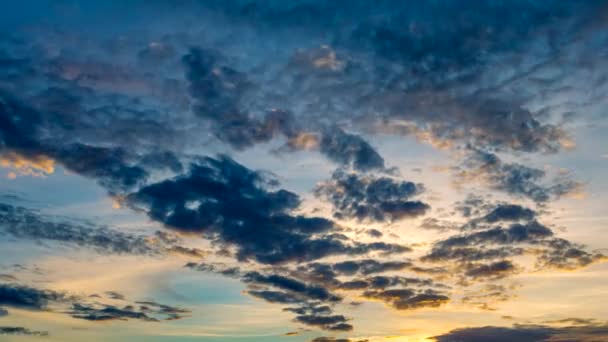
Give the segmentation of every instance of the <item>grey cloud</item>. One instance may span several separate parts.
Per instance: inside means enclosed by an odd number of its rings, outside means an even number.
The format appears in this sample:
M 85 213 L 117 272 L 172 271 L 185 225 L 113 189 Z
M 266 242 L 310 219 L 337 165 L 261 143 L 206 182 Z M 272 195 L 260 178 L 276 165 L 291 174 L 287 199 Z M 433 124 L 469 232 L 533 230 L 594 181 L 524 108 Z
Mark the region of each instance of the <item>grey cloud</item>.
M 302 323 L 307 325 L 316 326 L 326 330 L 335 331 L 351 331 L 353 328 L 353 326 L 347 323 L 347 318 L 341 315 L 322 316 L 318 315 L 300 315 L 295 318 L 296 322 Z
M 459 341 L 482 342 L 490 341 L 503 342 L 517 341 L 526 342 L 555 341 L 571 341 L 588 342 L 595 341 L 599 342 L 608 340 L 608 327 L 604 324 L 599 324 L 595 325 L 562 327 L 556 327 L 544 325 L 516 325 L 512 327 L 495 327 L 491 326 L 472 328 L 465 328 L 457 329 L 443 335 L 432 337 L 438 342 Z
M 455 176 L 461 181 L 473 180 L 479 178 L 487 183 L 490 187 L 507 193 L 515 196 L 527 198 L 537 202 L 541 203 L 573 193 L 580 190 L 582 184 L 567 177 L 557 177 L 547 183 L 546 179 L 546 171 L 526 166 L 518 163 L 505 163 L 494 153 L 484 151 L 476 150 L 470 156 L 464 163 L 464 168 Z
M 475 278 L 486 278 L 499 279 L 510 275 L 516 272 L 517 268 L 511 261 L 507 260 L 503 260 L 489 264 L 475 265 L 470 265 L 467 270 L 465 274 L 470 277 Z
M 7 335 L 30 336 L 40 336 L 45 337 L 49 335 L 49 333 L 45 331 L 39 331 L 31 330 L 27 328 L 23 327 L 11 327 L 3 326 L 1 327 L 0 328 L 0 335 Z
M 399 181 L 386 177 L 379 178 L 351 173 L 346 173 L 340 170 L 333 173 L 331 180 L 321 184 L 315 190 L 316 196 L 326 199 L 334 206 L 334 216 L 341 219 L 354 218 L 360 220 L 365 220 L 382 222 L 387 221 L 395 221 L 424 215 L 431 206 L 418 200 L 410 199 L 424 191 L 424 187 L 420 184 L 404 181 Z
M 427 290 L 423 292 L 416 292 L 410 289 L 404 289 L 390 289 L 377 291 L 371 290 L 366 291 L 362 294 L 365 298 L 381 300 L 397 310 L 411 310 L 426 307 L 438 307 L 448 302 L 450 298 L 445 295 L 431 290 Z
M 107 227 L 85 222 L 77 222 L 62 218 L 58 218 L 44 214 L 38 211 L 5 203 L 0 203 L 0 232 L 18 238 L 39 241 L 50 241 L 69 245 L 80 248 L 85 247 L 105 253 L 163 256 L 169 253 L 175 253 L 190 256 L 202 256 L 202 251 L 195 249 L 190 249 L 174 244 L 179 241 L 171 242 L 153 243 L 152 237 L 130 234 Z
M 384 168 L 384 160 L 373 147 L 359 136 L 345 132 L 338 128 L 332 128 L 323 133 L 320 143 L 320 151 L 330 159 L 342 165 L 353 168 L 360 171 L 381 170 Z
M 300 206 L 300 199 L 298 195 L 282 189 L 275 191 L 271 189 L 276 183 L 261 173 L 249 169 L 226 156 L 221 156 L 217 159 L 207 158 L 201 159 L 199 163 L 191 165 L 188 173 L 144 187 L 126 198 L 127 203 L 137 210 L 144 210 L 151 219 L 161 222 L 170 228 L 182 231 L 203 233 L 217 243 L 237 246 L 237 257 L 242 260 L 253 259 L 261 263 L 276 264 L 292 261 L 309 261 L 331 255 L 342 254 L 352 255 L 365 254 L 371 251 L 380 251 L 388 253 L 398 253 L 407 251 L 408 247 L 379 242 L 371 243 L 360 243 L 344 241 L 343 237 L 331 234 L 338 231 L 332 221 L 319 217 L 308 217 L 291 213 Z
M 43 290 L 31 287 L 11 283 L 7 284 L 0 284 L 0 305 L 24 309 L 35 310 L 44 310 L 48 308 L 49 303 L 66 301 L 70 298 L 66 294 L 49 290 Z

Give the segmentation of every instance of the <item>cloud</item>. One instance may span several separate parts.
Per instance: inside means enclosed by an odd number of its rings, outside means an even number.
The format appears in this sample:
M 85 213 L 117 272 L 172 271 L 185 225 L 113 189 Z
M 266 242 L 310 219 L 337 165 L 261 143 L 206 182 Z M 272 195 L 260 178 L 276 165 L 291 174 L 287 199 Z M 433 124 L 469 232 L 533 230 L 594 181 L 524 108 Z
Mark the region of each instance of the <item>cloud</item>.
M 257 272 L 250 272 L 244 275 L 244 281 L 248 283 L 254 283 L 272 286 L 295 293 L 311 300 L 317 300 L 329 302 L 337 302 L 342 301 L 340 297 L 332 294 L 322 287 L 312 285 L 308 285 L 295 279 L 273 274 L 269 275 L 263 275 Z
M 495 223 L 501 221 L 508 221 L 531 220 L 536 217 L 536 212 L 528 208 L 523 207 L 519 205 L 509 204 L 501 204 L 496 207 L 489 213 L 485 216 L 483 218 L 484 221 L 490 223 Z
M 472 328 L 463 328 L 454 330 L 446 334 L 433 337 L 436 342 L 459 341 L 482 342 L 491 341 L 501 342 L 514 341 L 528 342 L 549 341 L 578 341 L 582 342 L 601 341 L 608 341 L 608 326 L 604 324 L 598 324 L 596 325 L 562 327 L 555 327 L 543 325 L 516 325 L 512 327 L 495 327 L 491 326 Z
M 312 326 L 316 326 L 325 330 L 336 331 L 351 331 L 353 328 L 353 326 L 347 323 L 346 317 L 339 315 L 299 315 L 301 316 L 296 316 L 295 321 L 304 324 Z
M 404 289 L 392 289 L 376 291 L 371 290 L 363 292 L 363 297 L 370 299 L 374 299 L 382 301 L 388 304 L 392 307 L 398 310 L 409 310 L 423 308 L 435 308 L 441 306 L 449 301 L 449 297 L 431 290 L 427 290 L 423 292 L 418 293 L 410 289 L 402 288 Z
M 507 260 L 503 260 L 489 264 L 475 265 L 470 265 L 468 270 L 465 272 L 466 276 L 474 278 L 488 278 L 499 279 L 510 275 L 516 272 L 517 268 L 515 266 L 511 261 Z
M 147 321 L 155 321 L 157 320 L 152 318 L 142 312 L 132 310 L 132 308 L 128 307 L 120 308 L 110 305 L 103 306 L 102 308 L 96 308 L 92 306 L 80 304 L 77 303 L 73 305 L 69 312 L 74 318 L 92 321 L 99 321 L 120 320 L 135 319 Z
M 45 290 L 14 284 L 0 284 L 0 305 L 24 309 L 35 310 L 43 310 L 47 309 L 48 305 L 53 302 L 61 302 L 69 299 L 65 294 L 49 290 Z
M 523 206 L 501 202 L 493 203 L 476 198 L 468 198 L 464 203 L 460 202 L 456 203 L 456 211 L 460 211 L 463 216 L 468 219 L 464 224 L 448 222 L 448 224 L 461 232 L 434 242 L 430 250 L 419 261 L 443 264 L 448 268 L 450 276 L 458 279 L 458 285 L 469 286 L 476 282 L 497 281 L 521 272 L 525 269 L 516 264 L 512 258 L 526 256 L 532 258 L 536 270 L 550 269 L 567 270 L 575 270 L 606 261 L 607 257 L 599 251 L 589 251 L 585 246 L 576 244 L 568 240 L 558 237 L 554 231 L 538 221 L 539 217 L 537 212 Z M 486 303 L 478 303 L 481 308 L 489 309 Z
M 42 336 L 44 337 L 49 335 L 49 333 L 45 331 L 36 331 L 32 330 L 22 327 L 12 327 L 2 326 L 4 327 L 0 327 L 0 335 L 9 335 L 30 336 Z
M 408 251 L 406 247 L 378 242 L 366 244 L 346 241 L 331 233 L 338 230 L 332 221 L 319 217 L 308 217 L 291 213 L 300 206 L 300 196 L 285 190 L 270 190 L 276 183 L 262 173 L 253 171 L 225 156 L 221 156 L 217 159 L 207 157 L 190 166 L 189 172 L 177 177 L 146 186 L 126 197 L 126 202 L 135 209 L 145 211 L 150 218 L 160 222 L 169 228 L 184 232 L 198 232 L 210 238 L 215 242 L 237 247 L 237 258 L 241 260 L 252 259 L 262 263 L 277 264 L 292 261 L 307 261 L 338 254 L 363 254 L 373 251 L 396 253 Z
M 331 160 L 336 162 L 341 165 L 354 168 L 359 171 L 380 170 L 384 168 L 384 160 L 375 149 L 359 136 L 345 132 L 338 128 L 334 128 L 323 133 L 320 143 L 320 151 Z
M 186 76 L 189 82 L 190 95 L 196 100 L 194 110 L 200 117 L 207 119 L 211 122 L 213 131 L 217 138 L 238 149 L 249 147 L 257 143 L 269 141 L 275 135 L 286 129 L 282 124 L 289 125 L 291 120 L 288 116 L 282 119 L 279 115 L 289 115 L 285 112 L 277 112 L 262 119 L 255 118 L 246 111 L 242 110 L 239 105 L 248 90 L 252 87 L 245 74 L 219 63 L 220 57 L 217 52 L 198 48 L 192 48 L 189 53 L 181 58 L 186 68 Z
M 409 199 L 425 191 L 421 184 L 404 181 L 397 181 L 391 178 L 385 177 L 378 178 L 370 176 L 359 175 L 354 173 L 346 173 L 341 170 L 334 172 L 330 181 L 318 185 L 315 191 L 315 195 L 329 201 L 334 206 L 334 216 L 339 219 L 355 218 L 360 221 L 364 220 L 382 222 L 389 221 L 397 221 L 424 215 L 431 206 L 420 201 L 414 201 Z
M 472 152 L 468 159 L 465 161 L 463 167 L 456 173 L 457 183 L 462 183 L 476 180 L 484 182 L 490 187 L 518 197 L 528 198 L 536 202 L 541 203 L 564 196 L 581 192 L 582 184 L 565 176 L 557 177 L 549 182 L 544 181 L 547 173 L 543 170 L 516 163 L 505 163 L 494 153 L 478 150 Z
M 429 279 L 424 279 L 407 277 L 397 276 L 376 276 L 367 278 L 345 281 L 338 285 L 339 288 L 343 290 L 354 290 L 377 289 L 383 289 L 396 286 L 421 286 L 425 287 L 440 286 Z
M 496 311 L 496 304 L 510 300 L 516 296 L 513 293 L 516 287 L 512 285 L 508 286 L 501 284 L 487 283 L 479 287 L 474 288 L 465 292 L 463 297 L 461 299 L 462 303 L 475 306 L 481 310 L 492 311 Z M 497 279 L 491 279 L 492 281 Z
M 92 321 L 122 320 L 133 319 L 147 321 L 172 320 L 179 319 L 190 312 L 189 310 L 156 303 L 151 301 L 128 303 L 121 308 L 111 304 L 96 302 L 90 302 L 86 298 L 56 291 L 36 288 L 18 284 L 8 283 L 10 284 L 0 284 L 0 305 L 10 307 L 35 311 L 47 311 L 68 314 L 74 318 Z M 117 297 L 115 292 L 108 292 L 112 300 L 126 301 L 125 297 Z
M 574 270 L 588 266 L 595 263 L 604 262 L 608 260 L 607 256 L 599 252 L 591 252 L 584 250 L 584 246 L 574 244 L 564 239 L 558 238 L 548 241 L 547 244 L 548 248 L 541 252 L 541 253 L 537 260 L 537 266 L 544 268 L 552 268 L 566 270 Z
M 185 66 L 191 96 L 195 99 L 194 111 L 199 116 L 211 122 L 213 134 L 219 139 L 237 149 L 243 149 L 259 143 L 267 142 L 278 136 L 282 136 L 288 139 L 287 147 L 294 150 L 315 148 L 330 159 L 342 166 L 351 167 L 359 171 L 380 170 L 384 168 L 384 160 L 373 147 L 358 135 L 345 132 L 338 127 L 324 129 L 317 128 L 320 137 L 305 130 L 303 126 L 290 112 L 268 108 L 267 113 L 255 116 L 245 104 L 248 93 L 256 91 L 254 84 L 248 80 L 247 75 L 222 64 L 222 57 L 215 51 L 193 47 L 182 59 Z
M 0 274 L 0 281 L 7 281 L 5 282 L 17 281 L 17 278 L 14 276 L 10 274 Z
M 511 257 L 532 254 L 539 268 L 577 269 L 604 260 L 605 256 L 555 236 L 531 208 L 506 203 L 493 207 L 470 200 L 459 209 L 470 221 L 464 225 L 428 217 L 420 227 L 447 232 L 461 228 L 476 228 L 439 240 L 421 261 L 439 263 L 431 268 L 413 264 L 413 260 L 387 261 L 380 258 L 412 250 L 407 246 L 377 240 L 373 243 L 357 242 L 329 218 L 301 214 L 301 196 L 278 188 L 277 182 L 262 172 L 250 170 L 228 157 L 203 157 L 213 151 L 240 152 L 253 146 L 291 154 L 301 150 L 318 152 L 344 171 L 318 187 L 317 195 L 333 204 L 335 217 L 368 222 L 391 223 L 428 214 L 430 205 L 415 198 L 425 190 L 421 185 L 387 176 L 386 161 L 367 137 L 375 135 L 411 136 L 436 148 L 465 153 L 466 158 L 456 169 L 456 179 L 477 181 L 494 190 L 542 204 L 580 191 L 582 184 L 563 174 L 552 178 L 549 172 L 527 164 L 538 153 L 555 153 L 573 147 L 567 122 L 594 106 L 603 107 L 607 69 L 602 57 L 605 39 L 594 27 L 605 11 L 600 2 L 560 2 L 549 5 L 524 1 L 468 3 L 457 1 L 420 2 L 352 1 L 346 6 L 324 1 L 270 2 L 215 0 L 151 8 L 153 15 L 130 3 L 128 10 L 138 18 L 125 24 L 118 13 L 112 18 L 118 39 L 101 34 L 91 19 L 75 31 L 69 20 L 48 15 L 49 26 L 27 31 L 16 28 L 0 45 L 0 165 L 11 167 L 12 174 L 47 175 L 59 168 L 92 179 L 129 206 L 174 231 L 208 237 L 216 248 L 234 251 L 238 262 L 255 261 L 260 269 L 256 275 L 235 267 L 215 268 L 215 272 L 249 281 L 248 293 L 266 300 L 294 305 L 316 326 L 330 329 L 350 326 L 347 322 L 317 323 L 338 316 L 329 311 L 313 312 L 311 300 L 332 302 L 334 288 L 360 290 L 395 307 L 414 308 L 447 300 L 443 294 L 421 291 L 432 284 L 422 279 L 375 274 L 408 271 L 442 277 L 461 276 L 479 281 L 506 276 L 518 268 Z M 12 206 L 0 208 L 1 231 L 20 238 L 61 242 L 113 253 L 203 256 L 205 251 L 188 248 L 166 236 L 142 237 L 99 226 L 61 220 Z M 81 305 L 80 315 L 93 319 L 104 317 L 151 319 L 152 313 L 132 307 Z M 392 287 L 413 288 L 411 297 L 391 298 Z M 333 256 L 362 258 L 358 260 L 318 261 Z M 140 32 L 138 22 L 158 22 Z M 368 229 L 369 235 L 379 240 L 384 232 Z M 204 264 L 191 265 L 204 271 Z
M 298 296 L 285 292 L 280 291 L 264 290 L 251 290 L 247 292 L 247 293 L 253 296 L 264 300 L 270 303 L 290 304 L 299 303 L 302 301 Z
M 311 340 L 309 341 L 312 342 L 366 342 L 369 340 L 365 339 L 361 340 L 346 339 L 330 337 L 318 337 Z
M 187 248 L 179 245 L 180 240 L 164 241 L 156 236 L 147 236 L 130 234 L 109 227 L 98 225 L 88 222 L 78 222 L 46 215 L 36 210 L 4 203 L 0 203 L 0 233 L 7 234 L 17 238 L 38 241 L 50 241 L 69 245 L 80 248 L 86 247 L 104 253 L 145 255 L 154 256 L 165 256 L 169 254 L 174 254 L 192 257 L 201 257 L 205 252 L 195 248 Z
M 399 271 L 411 266 L 411 263 L 406 261 L 390 261 L 382 262 L 371 259 L 365 259 L 363 260 L 356 260 L 339 262 L 332 265 L 332 268 L 335 272 L 346 275 L 360 274 L 367 275 L 377 273 L 381 273 L 389 271 Z

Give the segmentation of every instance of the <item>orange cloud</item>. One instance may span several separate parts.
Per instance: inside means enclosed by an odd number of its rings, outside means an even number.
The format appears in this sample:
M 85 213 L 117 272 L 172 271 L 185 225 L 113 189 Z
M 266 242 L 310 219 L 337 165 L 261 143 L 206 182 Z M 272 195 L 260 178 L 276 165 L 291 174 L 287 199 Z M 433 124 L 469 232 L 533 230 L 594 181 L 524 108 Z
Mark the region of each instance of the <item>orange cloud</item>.
M 43 177 L 54 172 L 55 168 L 55 161 L 43 155 L 40 155 L 32 157 L 25 157 L 13 152 L 0 154 L 0 167 L 9 168 L 13 169 L 8 175 L 8 179 L 14 179 L 19 175 L 26 175 L 38 177 Z

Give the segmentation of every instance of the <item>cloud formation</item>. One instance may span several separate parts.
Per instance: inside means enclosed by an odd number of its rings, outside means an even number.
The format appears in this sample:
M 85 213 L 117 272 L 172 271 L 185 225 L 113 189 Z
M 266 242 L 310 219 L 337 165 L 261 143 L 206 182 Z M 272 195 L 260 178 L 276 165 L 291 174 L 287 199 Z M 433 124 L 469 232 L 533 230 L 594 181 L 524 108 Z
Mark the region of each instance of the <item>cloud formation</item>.
M 157 303 L 151 301 L 128 303 L 121 307 L 111 304 L 92 300 L 91 298 L 101 298 L 97 295 L 87 298 L 61 292 L 12 283 L 0 284 L 0 305 L 15 308 L 36 311 L 43 311 L 67 314 L 74 318 L 92 321 L 125 320 L 132 319 L 146 321 L 174 320 L 181 319 L 191 311 L 181 308 Z M 125 297 L 117 298 L 111 291 L 108 299 L 125 301 Z
M 289 261 L 309 261 L 331 255 L 342 254 L 356 255 L 376 251 L 391 253 L 408 252 L 408 247 L 393 244 L 377 243 L 362 243 L 347 241 L 332 233 L 339 231 L 333 222 L 321 217 L 309 217 L 292 213 L 300 206 L 300 196 L 286 190 L 270 190 L 276 183 L 263 174 L 249 169 L 226 156 L 221 156 L 217 159 L 207 157 L 190 166 L 189 172 L 174 178 L 146 186 L 126 197 L 127 203 L 138 210 L 144 210 L 151 219 L 158 221 L 173 229 L 186 232 L 198 232 L 218 243 L 237 247 L 237 258 L 241 260 L 252 259 L 262 263 L 277 264 Z
M 514 341 L 530 342 L 549 341 L 573 341 L 588 342 L 595 341 L 599 342 L 608 340 L 608 325 L 600 323 L 598 324 L 577 326 L 557 327 L 542 325 L 516 325 L 512 327 L 495 327 L 491 326 L 475 328 L 464 328 L 454 330 L 446 334 L 433 337 L 437 342 L 460 341 L 480 342 L 493 341 L 501 342 Z
M 424 215 L 430 209 L 429 205 L 418 200 L 410 200 L 424 191 L 423 185 L 405 181 L 400 181 L 386 177 L 375 177 L 344 172 L 340 170 L 333 173 L 331 180 L 316 186 L 315 195 L 327 200 L 334 206 L 334 217 L 341 219 L 356 219 L 360 221 L 392 222 Z

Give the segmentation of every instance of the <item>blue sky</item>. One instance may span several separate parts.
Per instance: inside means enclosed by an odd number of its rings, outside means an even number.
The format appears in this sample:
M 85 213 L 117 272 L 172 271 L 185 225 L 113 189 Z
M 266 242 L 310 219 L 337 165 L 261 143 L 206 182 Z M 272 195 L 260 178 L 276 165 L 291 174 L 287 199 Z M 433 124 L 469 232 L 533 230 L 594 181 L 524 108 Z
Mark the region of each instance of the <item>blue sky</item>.
M 0 341 L 254 341 L 608 341 L 608 296 L 607 173 L 608 7 L 605 1 L 316 1 L 59 1 L 9 1 L 0 15 Z

